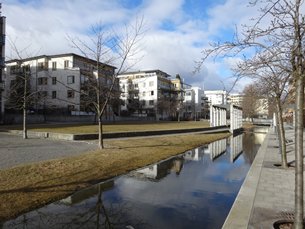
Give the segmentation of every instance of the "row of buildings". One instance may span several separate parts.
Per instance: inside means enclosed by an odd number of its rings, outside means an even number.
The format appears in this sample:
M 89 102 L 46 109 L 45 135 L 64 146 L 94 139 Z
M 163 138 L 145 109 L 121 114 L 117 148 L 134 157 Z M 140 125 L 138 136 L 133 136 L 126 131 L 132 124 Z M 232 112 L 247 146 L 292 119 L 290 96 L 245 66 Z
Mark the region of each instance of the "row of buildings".
M 27 78 L 27 86 L 29 93 L 33 95 L 29 104 L 28 109 L 30 113 L 57 113 L 63 115 L 84 115 L 93 114 L 94 109 L 88 101 L 94 97 L 92 82 L 96 85 L 97 72 L 96 61 L 73 53 L 56 55 L 45 55 L 37 56 L 20 60 L 18 59 L 6 61 L 3 81 L 2 102 L 2 118 L 4 110 L 8 113 L 16 112 L 22 104 L 17 104 L 24 90 L 24 79 Z M 226 104 L 231 103 L 241 106 L 243 96 L 234 94 L 230 95 L 224 90 L 205 91 L 198 87 L 194 87 L 188 84 L 177 74 L 174 78 L 162 70 L 148 70 L 122 73 L 116 76 L 113 96 L 107 108 L 108 115 L 125 116 L 150 117 L 154 117 L 158 120 L 174 118 L 191 119 L 208 118 L 210 105 Z M 104 85 L 101 89 L 101 95 L 107 92 L 108 88 L 112 85 L 116 67 L 105 64 L 100 64 L 99 75 L 98 77 L 100 85 Z M 23 85 L 20 89 L 19 85 Z
M 105 116 L 121 116 L 152 117 L 158 120 L 167 119 L 190 119 L 209 118 L 209 106 L 231 103 L 242 107 L 242 95 L 230 95 L 225 91 L 221 90 L 211 91 L 205 91 L 199 87 L 194 87 L 184 82 L 180 74 L 173 77 L 165 72 L 158 69 L 144 71 L 128 72 L 117 74 L 114 66 L 98 63 L 94 60 L 72 53 L 56 55 L 43 55 L 22 59 L 16 59 L 5 61 L 5 17 L 0 15 L 0 123 L 5 122 L 5 117 L 20 112 L 25 105 L 23 98 L 27 98 L 26 111 L 31 114 L 57 114 L 61 116 L 94 116 L 95 108 L 94 102 L 99 94 L 99 98 L 102 102 L 111 87 L 111 97 L 106 108 Z

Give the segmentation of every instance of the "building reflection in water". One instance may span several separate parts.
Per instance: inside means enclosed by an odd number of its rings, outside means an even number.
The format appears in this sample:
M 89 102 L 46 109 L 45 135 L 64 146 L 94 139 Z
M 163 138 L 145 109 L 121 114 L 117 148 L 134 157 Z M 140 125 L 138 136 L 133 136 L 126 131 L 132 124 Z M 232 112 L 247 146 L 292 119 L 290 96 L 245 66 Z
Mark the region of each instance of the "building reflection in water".
M 210 159 L 213 160 L 214 160 L 221 155 L 226 152 L 227 144 L 227 139 L 223 139 L 221 140 L 220 140 L 213 142 L 208 145 L 208 150 L 204 152 L 211 154 L 210 155 Z
M 241 135 L 233 136 L 233 134 L 230 138 L 230 161 L 233 162 L 234 162 L 243 151 L 243 134 L 239 134 Z

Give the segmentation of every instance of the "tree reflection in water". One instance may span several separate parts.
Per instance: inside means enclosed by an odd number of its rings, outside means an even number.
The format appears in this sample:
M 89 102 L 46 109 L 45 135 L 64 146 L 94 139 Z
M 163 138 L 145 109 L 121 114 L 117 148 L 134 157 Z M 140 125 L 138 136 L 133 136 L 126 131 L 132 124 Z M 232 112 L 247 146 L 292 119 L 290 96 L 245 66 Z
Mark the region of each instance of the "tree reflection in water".
M 121 202 L 105 204 L 103 200 L 103 192 L 104 192 L 113 188 L 114 184 L 113 180 L 110 181 L 106 182 L 79 192 L 74 195 L 50 205 L 44 208 L 30 212 L 21 216 L 14 220 L 6 222 L 3 226 L 3 228 L 68 228 L 104 228 L 108 229 L 117 228 L 140 228 L 145 227 L 146 223 L 138 218 L 130 220 L 126 217 L 125 213 L 131 211 L 131 207 L 129 204 Z

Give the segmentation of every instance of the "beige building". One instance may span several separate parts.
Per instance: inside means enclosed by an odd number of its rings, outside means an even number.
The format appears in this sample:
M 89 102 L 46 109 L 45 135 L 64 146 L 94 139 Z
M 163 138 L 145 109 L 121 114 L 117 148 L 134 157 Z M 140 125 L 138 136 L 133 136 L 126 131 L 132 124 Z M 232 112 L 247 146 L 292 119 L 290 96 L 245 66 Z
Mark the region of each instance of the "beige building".
M 86 83 L 91 78 L 96 77 L 96 61 L 84 57 L 73 53 L 66 53 L 68 54 L 54 55 L 44 55 L 18 60 L 14 60 L 6 61 L 5 93 L 6 97 L 6 108 L 10 107 L 9 101 L 11 90 L 18 79 L 20 72 L 27 75 L 29 79 L 29 85 L 30 89 L 35 95 L 30 109 L 35 111 L 45 109 L 54 111 L 57 110 L 65 111 L 69 113 L 80 114 L 86 112 L 88 107 L 82 100 L 82 92 L 84 92 Z M 100 77 L 106 85 L 115 72 L 115 67 L 105 64 L 101 64 L 103 69 Z

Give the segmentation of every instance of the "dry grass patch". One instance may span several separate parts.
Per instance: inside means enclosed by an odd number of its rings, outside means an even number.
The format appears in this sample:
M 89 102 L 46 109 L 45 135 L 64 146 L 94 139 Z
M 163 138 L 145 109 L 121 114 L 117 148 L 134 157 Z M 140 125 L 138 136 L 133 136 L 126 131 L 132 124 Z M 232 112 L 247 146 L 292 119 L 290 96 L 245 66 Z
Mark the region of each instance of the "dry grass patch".
M 167 158 L 174 155 L 182 153 L 188 150 L 213 141 L 227 137 L 231 134 L 223 133 L 221 134 L 195 134 L 132 139 L 124 140 L 115 140 L 107 141 L 107 148 L 105 149 L 85 153 L 81 155 L 58 160 L 54 160 L 22 166 L 0 171 L 0 221 L 10 219 L 30 210 L 38 208 L 46 204 L 65 197 L 73 193 L 78 190 L 107 179 L 123 174 L 127 172 L 156 162 Z
M 124 132 L 137 131 L 160 130 L 185 129 L 196 128 L 202 128 L 209 127 L 208 121 L 188 121 L 186 122 L 167 122 L 145 123 L 139 123 L 117 124 L 104 124 L 103 129 L 105 133 L 114 132 Z M 98 126 L 91 124 L 92 125 L 84 124 L 40 124 L 38 125 L 29 125 L 28 129 L 32 131 L 61 133 L 76 134 L 98 133 Z M 21 130 L 22 126 L 3 126 L 0 128 L 4 130 L 7 129 Z

